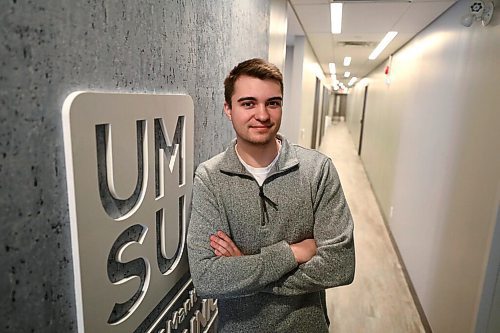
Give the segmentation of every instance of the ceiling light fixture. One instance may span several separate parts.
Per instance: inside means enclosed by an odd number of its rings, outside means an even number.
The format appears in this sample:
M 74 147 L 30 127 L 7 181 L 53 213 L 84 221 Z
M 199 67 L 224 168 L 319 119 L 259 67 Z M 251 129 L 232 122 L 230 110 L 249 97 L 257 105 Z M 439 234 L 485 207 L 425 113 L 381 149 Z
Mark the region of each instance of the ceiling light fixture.
M 380 54 L 395 37 L 398 33 L 399 32 L 393 31 L 389 31 L 382 40 L 372 52 L 369 56 L 368 59 L 373 60 L 377 58 Z
M 344 61 L 343 63 L 345 67 L 346 65 L 346 67 L 350 65 L 351 61 L 351 57 L 346 57 L 348 56 L 344 57 Z
M 347 78 L 349 77 L 351 73 L 348 71 L 347 70 L 344 74 L 344 77 Z
M 340 34 L 341 32 L 342 20 L 342 10 L 343 4 L 341 3 L 332 3 L 330 4 L 331 10 L 331 28 L 332 34 Z
M 336 68 L 335 63 L 329 63 L 329 66 L 330 74 L 334 75 L 335 73 L 336 75 Z
M 357 80 L 357 77 L 352 77 L 350 81 L 348 82 L 348 86 L 352 86 Z

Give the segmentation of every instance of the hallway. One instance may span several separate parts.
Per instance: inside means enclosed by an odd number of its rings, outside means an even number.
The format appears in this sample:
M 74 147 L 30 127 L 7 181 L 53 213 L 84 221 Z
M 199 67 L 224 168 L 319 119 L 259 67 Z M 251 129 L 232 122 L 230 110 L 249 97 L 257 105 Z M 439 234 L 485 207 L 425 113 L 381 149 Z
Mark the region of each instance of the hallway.
M 327 300 L 329 315 L 331 323 L 330 331 L 337 333 L 367 332 L 372 333 L 388 333 L 425 332 L 418 313 L 402 271 L 398 258 L 390 240 L 388 233 L 367 177 L 347 128 L 345 122 L 336 122 L 327 129 L 319 150 L 332 158 L 340 176 L 343 188 L 353 216 L 355 226 L 356 272 L 354 281 L 352 285 L 327 290 Z

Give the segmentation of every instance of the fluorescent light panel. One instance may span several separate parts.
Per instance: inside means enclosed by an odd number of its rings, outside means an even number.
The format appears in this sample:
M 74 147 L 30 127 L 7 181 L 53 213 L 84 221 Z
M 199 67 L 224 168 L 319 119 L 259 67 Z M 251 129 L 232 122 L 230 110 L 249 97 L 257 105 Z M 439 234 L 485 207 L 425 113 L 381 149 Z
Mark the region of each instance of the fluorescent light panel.
M 349 77 L 351 73 L 348 71 L 347 70 L 344 74 L 344 77 L 347 78 Z
M 398 33 L 399 32 L 393 31 L 389 31 L 375 49 L 371 53 L 368 58 L 372 60 L 376 59 L 380 54 L 395 37 Z
M 352 86 L 357 80 L 357 77 L 352 77 L 348 84 L 348 86 Z
M 336 75 L 336 68 L 335 63 L 329 63 L 329 66 L 330 74 L 334 75 L 335 73 Z
M 342 8 L 343 4 L 341 3 L 332 3 L 330 4 L 331 8 L 331 28 L 332 34 L 340 34 L 341 32 L 342 20 Z
M 347 57 L 347 55 L 344 59 L 344 63 L 343 61 L 344 66 L 346 66 L 346 67 L 350 65 L 351 61 L 351 57 Z

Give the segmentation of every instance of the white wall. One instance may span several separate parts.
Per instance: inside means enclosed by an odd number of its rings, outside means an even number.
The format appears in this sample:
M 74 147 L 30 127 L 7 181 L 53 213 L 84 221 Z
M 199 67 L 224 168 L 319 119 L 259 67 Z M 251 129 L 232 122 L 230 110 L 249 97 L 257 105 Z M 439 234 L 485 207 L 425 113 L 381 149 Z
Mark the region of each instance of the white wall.
M 295 143 L 299 143 L 300 131 L 300 120 L 302 97 L 301 91 L 302 89 L 302 74 L 303 52 L 303 47 L 304 39 L 297 38 L 299 39 L 292 45 L 288 45 L 286 49 L 287 50 L 284 77 L 284 105 L 280 132 L 292 142 Z
M 368 85 L 369 80 L 365 79 L 356 84 L 356 86 L 350 90 L 347 100 L 347 107 L 346 122 L 356 148 L 359 148 L 360 127 L 361 127 L 360 121 L 362 117 L 362 113 L 364 94 L 364 87 Z M 337 109 L 340 105 L 335 105 Z
M 270 3 L 269 28 L 269 50 L 268 61 L 274 64 L 283 72 L 285 65 L 286 40 L 287 30 L 287 0 L 271 0 Z
M 302 68 L 303 72 L 302 77 L 302 92 L 301 90 L 302 97 L 300 123 L 300 127 L 299 144 L 305 147 L 311 147 L 312 137 L 313 133 L 314 107 L 316 92 L 316 82 L 317 78 L 322 79 L 323 74 L 314 54 L 308 42 L 305 40 L 304 47 L 304 55 Z M 320 86 L 320 93 L 318 103 L 321 108 L 321 94 L 322 86 Z
M 491 237 L 500 196 L 500 92 L 499 88 L 500 16 L 498 8 L 491 24 L 486 28 L 477 23 L 468 29 L 460 25 L 460 18 L 466 11 L 469 1 L 459 1 L 395 55 L 392 62 L 392 84 L 385 85 L 382 65 L 368 79 L 368 94 L 363 146 L 361 156 L 382 210 L 388 222 L 430 324 L 434 332 L 473 332 L 491 243 Z M 362 84 L 357 84 L 348 108 L 348 125 L 352 133 L 359 133 L 360 99 Z
M 304 36 L 295 36 L 293 45 L 287 45 L 287 52 L 291 52 L 286 55 L 285 70 L 285 88 L 284 107 L 281 131 L 291 141 L 299 144 L 305 147 L 311 147 L 313 127 L 314 107 L 316 83 L 316 78 L 320 78 L 320 91 L 318 105 L 321 113 L 322 101 L 322 92 L 325 82 L 324 75 L 308 42 Z M 320 123 L 319 117 L 317 122 Z

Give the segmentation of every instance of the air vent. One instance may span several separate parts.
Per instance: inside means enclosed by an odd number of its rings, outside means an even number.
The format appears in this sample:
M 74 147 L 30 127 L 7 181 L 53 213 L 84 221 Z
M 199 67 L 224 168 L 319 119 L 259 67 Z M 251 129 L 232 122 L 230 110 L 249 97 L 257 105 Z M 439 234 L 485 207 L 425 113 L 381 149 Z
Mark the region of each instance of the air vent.
M 340 47 L 372 47 L 377 44 L 373 42 L 361 41 L 340 41 L 342 42 L 337 42 L 337 45 Z

